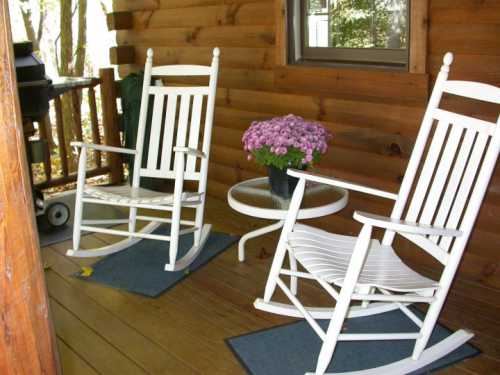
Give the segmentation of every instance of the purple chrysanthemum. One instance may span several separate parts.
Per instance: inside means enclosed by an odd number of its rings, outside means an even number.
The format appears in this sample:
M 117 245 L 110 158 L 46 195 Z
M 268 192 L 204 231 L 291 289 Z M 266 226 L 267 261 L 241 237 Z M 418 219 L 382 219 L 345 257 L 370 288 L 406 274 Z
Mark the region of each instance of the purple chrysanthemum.
M 290 149 L 298 150 L 303 153 L 301 163 L 305 165 L 311 163 L 315 155 L 324 154 L 328 148 L 328 143 L 332 137 L 331 133 L 318 123 L 305 120 L 301 117 L 290 114 L 286 116 L 273 118 L 269 120 L 257 122 L 252 122 L 251 126 L 245 131 L 242 140 L 245 151 L 254 154 L 260 150 L 264 149 L 279 157 L 283 157 L 288 154 Z

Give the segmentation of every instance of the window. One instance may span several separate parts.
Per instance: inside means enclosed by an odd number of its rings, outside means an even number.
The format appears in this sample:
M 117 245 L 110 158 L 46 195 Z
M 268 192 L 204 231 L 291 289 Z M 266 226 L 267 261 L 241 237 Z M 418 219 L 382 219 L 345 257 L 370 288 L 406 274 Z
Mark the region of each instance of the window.
M 407 69 L 409 61 L 409 50 L 410 0 L 288 0 L 287 8 L 288 18 L 288 57 L 289 63 L 322 62 L 351 65 L 366 65 L 390 67 L 402 69 Z

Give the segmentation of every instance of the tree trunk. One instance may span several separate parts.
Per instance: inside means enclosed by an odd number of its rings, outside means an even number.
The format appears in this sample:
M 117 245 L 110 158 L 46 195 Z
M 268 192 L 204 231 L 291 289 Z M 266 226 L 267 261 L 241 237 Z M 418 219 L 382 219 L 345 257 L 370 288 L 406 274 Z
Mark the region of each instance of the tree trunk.
M 72 0 L 60 0 L 60 53 L 58 71 L 60 76 L 73 76 L 73 38 L 72 15 Z M 76 169 L 76 158 L 70 145 L 75 136 L 72 124 L 74 120 L 73 115 L 71 95 L 65 93 L 62 97 L 62 107 L 63 123 L 65 138 L 65 149 L 67 150 L 68 166 L 70 172 L 74 172 Z
M 32 12 L 29 0 L 19 0 L 19 6 L 22 16 L 27 38 L 29 40 L 33 43 L 33 51 L 40 51 L 40 43 L 43 33 L 43 28 L 45 20 L 46 14 L 46 8 L 44 0 L 40 0 L 39 4 L 39 8 L 40 16 L 36 32 L 35 27 L 32 17 Z
M 78 13 L 78 36 L 76 49 L 75 54 L 74 76 L 83 76 L 86 58 L 86 33 L 87 25 L 86 21 L 87 5 L 87 0 L 79 0 Z

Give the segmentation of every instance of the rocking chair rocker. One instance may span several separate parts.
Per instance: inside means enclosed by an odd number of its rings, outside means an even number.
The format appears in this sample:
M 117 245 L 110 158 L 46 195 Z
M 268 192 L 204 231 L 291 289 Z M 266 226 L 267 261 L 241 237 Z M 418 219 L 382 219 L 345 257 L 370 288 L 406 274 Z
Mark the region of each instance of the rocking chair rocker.
M 254 304 L 257 309 L 288 316 L 305 318 L 323 342 L 314 374 L 324 375 L 333 357 L 337 342 L 344 340 L 415 340 L 413 354 L 407 358 L 388 365 L 347 374 L 405 374 L 416 370 L 446 355 L 472 338 L 473 334 L 465 330 L 459 330 L 440 342 L 428 348 L 428 342 L 446 298 L 472 230 L 497 160 L 500 148 L 500 118 L 494 123 L 440 109 L 439 106 L 443 93 L 500 104 L 500 88 L 480 83 L 448 80 L 449 69 L 454 57 L 448 52 L 436 81 L 399 193 L 394 194 L 320 175 L 293 170 L 289 174 L 300 179 L 293 195 L 268 278 L 263 299 L 257 299 Z M 339 235 L 296 223 L 306 181 L 315 181 L 394 200 L 395 204 L 390 217 L 355 211 L 353 218 L 364 225 L 357 237 Z M 345 319 L 381 313 L 399 308 L 418 328 L 418 332 L 353 334 L 341 332 Z M 401 261 L 392 247 L 396 233 L 408 240 L 430 255 L 443 265 L 441 277 L 436 281 L 420 275 Z M 335 308 L 304 307 L 297 296 L 297 278 L 316 280 L 336 302 Z M 407 306 L 413 303 L 427 303 L 429 307 L 422 321 Z M 271 302 L 276 286 L 280 287 L 292 304 Z M 382 242 L 371 238 L 373 227 L 386 229 Z M 326 333 L 315 319 L 330 319 Z M 287 252 L 290 259 L 290 269 L 282 268 Z M 290 287 L 281 279 L 282 275 L 290 276 Z M 297 270 L 297 261 L 304 267 L 305 271 Z M 361 304 L 351 305 L 351 301 L 360 301 Z
M 201 250 L 210 233 L 211 225 L 203 223 L 208 164 L 214 111 L 220 49 L 214 48 L 212 66 L 182 65 L 152 66 L 153 51 L 149 48 L 145 66 L 136 149 L 130 149 L 77 142 L 71 144 L 81 149 L 78 168 L 73 239 L 73 249 L 67 251 L 67 256 L 82 257 L 94 257 L 107 255 L 126 249 L 142 239 L 151 239 L 170 242 L 169 261 L 165 266 L 166 271 L 175 271 L 185 268 L 194 260 Z M 127 185 L 106 187 L 85 185 L 86 160 L 88 149 L 134 155 L 134 169 L 132 185 Z M 129 208 L 129 218 L 116 220 L 82 220 L 83 203 L 123 206 Z M 128 238 L 111 245 L 91 250 L 80 250 L 81 231 L 95 232 L 123 236 Z M 151 78 L 164 76 L 209 76 L 209 86 L 183 87 L 171 87 L 163 86 L 161 80 L 155 85 L 151 85 Z M 140 187 L 140 177 L 146 177 L 175 180 L 173 193 L 162 193 L 145 189 Z M 143 153 L 149 102 L 151 95 L 154 99 L 149 148 L 145 161 L 143 163 Z M 183 257 L 177 260 L 179 236 L 194 232 L 194 245 Z M 171 211 L 171 218 L 138 215 L 137 208 L 151 209 L 164 212 Z M 181 220 L 181 210 L 184 206 L 196 210 L 194 221 Z M 162 223 L 170 223 L 170 235 L 152 233 Z M 197 192 L 184 191 L 184 180 L 198 182 Z M 128 231 L 98 227 L 98 225 L 128 224 Z M 205 97 L 207 96 L 205 122 L 200 143 L 200 126 Z M 150 222 L 140 230 L 136 230 L 137 220 Z M 201 151 L 197 149 L 202 142 Z M 181 225 L 189 227 L 181 229 Z

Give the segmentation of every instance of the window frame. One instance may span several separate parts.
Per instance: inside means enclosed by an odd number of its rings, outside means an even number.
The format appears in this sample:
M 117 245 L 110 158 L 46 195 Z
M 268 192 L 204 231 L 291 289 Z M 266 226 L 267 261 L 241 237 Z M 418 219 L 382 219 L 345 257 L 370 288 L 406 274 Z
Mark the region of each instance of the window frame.
M 379 52 L 387 52 L 392 50 L 384 49 L 363 50 L 363 52 L 370 52 L 365 59 L 353 62 L 346 50 L 358 50 L 352 49 L 334 48 L 338 56 L 334 59 L 327 59 L 333 48 L 309 48 L 313 50 L 330 50 L 322 52 L 314 51 L 319 55 L 307 55 L 318 58 L 310 59 L 303 59 L 301 55 L 304 32 L 304 23 L 301 17 L 293 16 L 302 13 L 305 1 L 289 0 L 276 0 L 276 52 L 276 64 L 280 66 L 291 65 L 317 65 L 341 67 L 348 67 L 381 68 L 389 70 L 395 69 L 412 73 L 426 73 L 428 13 L 429 0 L 409 0 L 408 12 L 409 16 L 408 24 L 409 32 L 409 41 L 407 49 L 401 51 L 407 56 L 403 63 L 395 64 L 387 63 Z

